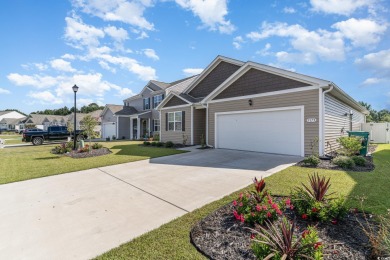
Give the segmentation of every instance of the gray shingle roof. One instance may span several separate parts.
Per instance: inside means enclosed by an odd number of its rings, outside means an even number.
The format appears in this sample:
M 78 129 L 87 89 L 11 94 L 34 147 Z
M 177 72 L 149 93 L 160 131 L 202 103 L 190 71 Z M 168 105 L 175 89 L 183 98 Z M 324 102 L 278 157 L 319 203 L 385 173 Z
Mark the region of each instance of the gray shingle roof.
M 116 115 L 129 115 L 138 114 L 138 112 L 134 107 L 130 106 L 124 106 L 122 110 L 119 110 L 119 111 L 114 114 Z
M 121 105 L 107 104 L 106 106 L 110 111 L 111 109 L 111 112 L 115 114 L 117 112 L 123 109 L 123 107 L 125 106 Z
M 27 118 L 25 117 L 23 118 L 18 119 L 12 118 L 3 118 L 0 122 L 0 123 L 14 125 L 21 123 Z
M 199 76 L 193 76 L 182 80 L 177 81 L 173 83 L 172 83 L 171 87 L 170 87 L 166 89 L 167 93 L 167 96 L 170 92 L 181 93 Z
M 45 122 L 51 122 L 55 121 L 60 122 L 67 122 L 69 116 L 50 115 L 38 114 L 30 114 L 26 120 L 27 121 L 30 123 L 40 125 L 44 123 Z

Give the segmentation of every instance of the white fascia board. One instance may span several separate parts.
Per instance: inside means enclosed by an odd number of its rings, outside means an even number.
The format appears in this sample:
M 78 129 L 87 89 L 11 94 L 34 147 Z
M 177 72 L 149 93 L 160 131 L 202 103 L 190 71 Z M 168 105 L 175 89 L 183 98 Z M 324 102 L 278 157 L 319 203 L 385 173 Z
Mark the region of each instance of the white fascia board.
M 164 109 L 163 107 L 173 96 L 177 97 L 185 102 L 190 105 L 192 105 L 192 103 L 173 92 L 171 92 L 155 109 L 158 110 Z
M 217 56 L 202 72 L 198 77 L 198 78 L 191 83 L 187 88 L 183 90 L 183 93 L 185 93 L 189 92 L 200 82 L 216 67 L 223 61 L 240 66 L 241 66 L 245 63 L 244 62 L 236 60 L 222 56 Z
M 169 107 L 165 107 L 160 109 L 160 111 L 163 110 L 167 110 L 179 108 L 182 108 L 191 106 L 191 104 L 184 104 L 186 105 L 181 105 Z
M 334 87 L 340 94 L 341 95 L 351 102 L 351 103 L 357 107 L 354 108 L 359 108 L 361 113 L 368 115 L 369 113 L 370 112 L 366 109 L 350 96 L 334 83 L 333 82 L 331 83 Z

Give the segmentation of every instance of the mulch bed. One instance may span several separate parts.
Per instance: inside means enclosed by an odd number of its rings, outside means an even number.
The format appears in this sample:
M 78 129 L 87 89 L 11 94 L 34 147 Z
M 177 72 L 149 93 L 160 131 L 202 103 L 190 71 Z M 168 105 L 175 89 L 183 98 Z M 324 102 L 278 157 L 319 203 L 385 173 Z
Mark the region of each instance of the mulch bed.
M 77 159 L 82 158 L 94 157 L 106 155 L 113 153 L 107 148 L 101 148 L 99 149 L 93 149 L 89 152 L 83 152 L 81 153 L 77 151 L 72 151 L 68 153 L 64 154 L 64 156 L 66 156 Z
M 321 160 L 320 164 L 317 166 L 313 166 L 305 165 L 302 161 L 297 163 L 296 166 L 297 166 L 316 169 L 315 168 L 323 169 L 336 170 L 344 170 L 360 172 L 367 172 L 375 170 L 375 166 L 373 162 L 373 157 L 371 156 L 366 156 L 364 157 L 368 163 L 364 166 L 356 166 L 351 169 L 345 169 L 332 163 L 332 161 L 328 158 L 329 159 L 324 159 L 320 158 Z M 376 151 L 377 145 L 369 145 L 368 152 L 371 154 Z M 337 155 L 335 154 L 332 156 L 334 157 Z
M 251 241 L 250 237 L 251 233 L 247 228 L 254 228 L 236 220 L 233 215 L 233 205 L 230 203 L 220 208 L 196 224 L 191 231 L 190 235 L 191 241 L 198 250 L 207 257 L 211 259 L 256 259 L 251 249 Z M 340 221 L 335 225 L 328 223 L 323 224 L 311 222 L 312 223 L 296 218 L 298 230 L 302 232 L 306 229 L 308 225 L 317 225 L 319 237 L 324 245 L 324 259 L 365 259 L 369 258 L 371 252 L 368 238 L 362 230 L 359 223 L 366 223 L 363 213 L 349 213 L 345 219 Z M 294 211 L 289 210 L 284 213 L 290 219 L 294 219 L 295 215 Z

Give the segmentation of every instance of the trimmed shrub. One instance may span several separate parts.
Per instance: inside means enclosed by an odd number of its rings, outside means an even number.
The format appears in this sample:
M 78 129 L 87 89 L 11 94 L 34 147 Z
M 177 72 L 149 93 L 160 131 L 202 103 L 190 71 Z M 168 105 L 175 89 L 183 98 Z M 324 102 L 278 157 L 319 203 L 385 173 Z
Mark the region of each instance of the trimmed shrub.
M 321 162 L 319 158 L 316 156 L 312 155 L 308 157 L 307 157 L 302 161 L 305 165 L 312 166 L 317 166 Z
M 348 156 L 352 156 L 358 154 L 360 150 L 361 148 L 362 150 L 362 139 L 359 137 L 351 136 L 353 137 L 345 137 L 345 136 L 337 139 L 337 142 L 343 147 L 341 152 Z
M 156 146 L 158 144 L 155 142 L 151 142 L 151 146 Z
M 174 143 L 170 141 L 167 141 L 165 144 L 166 149 L 167 148 L 171 148 L 174 147 Z
M 337 156 L 337 157 L 332 160 L 332 161 L 334 164 L 339 166 L 345 169 L 350 169 L 354 167 L 355 166 L 355 162 L 354 161 L 351 157 L 345 156 Z
M 163 147 L 164 145 L 164 143 L 162 142 L 157 142 L 156 145 L 158 147 Z
M 92 149 L 98 149 L 103 148 L 103 145 L 98 143 L 94 143 L 92 146 Z
M 352 159 L 357 166 L 365 166 L 367 162 L 365 158 L 362 156 L 353 156 Z
M 143 145 L 144 144 L 146 146 L 150 146 L 152 144 L 148 141 L 144 141 Z

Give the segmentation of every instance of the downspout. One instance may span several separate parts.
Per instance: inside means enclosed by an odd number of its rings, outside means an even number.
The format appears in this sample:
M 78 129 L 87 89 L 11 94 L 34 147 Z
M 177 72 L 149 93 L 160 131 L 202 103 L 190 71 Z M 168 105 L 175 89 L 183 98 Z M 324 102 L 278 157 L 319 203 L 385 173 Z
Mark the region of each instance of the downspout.
M 320 155 L 324 155 L 325 139 L 325 135 L 324 131 L 325 127 L 324 128 L 325 122 L 324 116 L 325 114 L 325 94 L 329 93 L 330 92 L 334 89 L 333 83 L 327 85 L 330 88 L 322 92 L 321 101 L 320 118 L 321 116 L 320 123 L 320 131 L 319 150 Z M 321 89 L 324 89 L 324 87 L 321 87 Z

